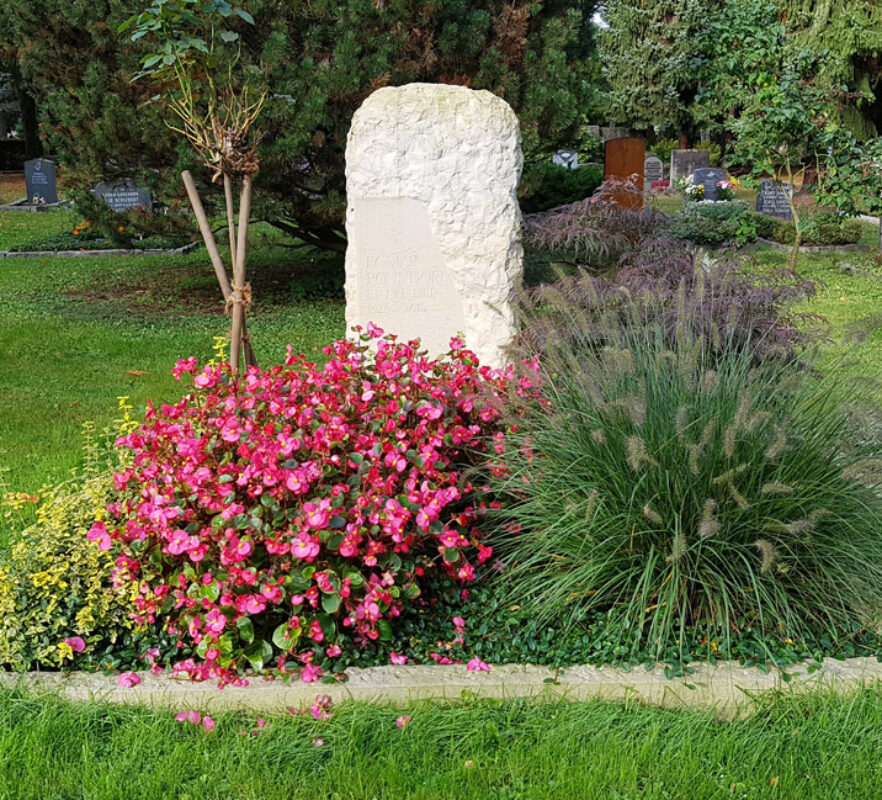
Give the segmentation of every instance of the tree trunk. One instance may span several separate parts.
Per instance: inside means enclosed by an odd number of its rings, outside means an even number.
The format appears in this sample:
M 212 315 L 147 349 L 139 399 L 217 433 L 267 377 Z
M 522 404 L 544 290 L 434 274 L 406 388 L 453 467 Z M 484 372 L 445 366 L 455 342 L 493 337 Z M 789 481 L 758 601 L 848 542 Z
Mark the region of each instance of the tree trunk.
M 25 156 L 27 160 L 38 158 L 43 154 L 43 149 L 39 134 L 39 125 L 36 102 L 33 98 L 20 84 L 18 90 L 18 99 L 21 115 L 25 148 Z
M 690 139 L 688 133 L 685 132 L 681 134 L 679 142 L 679 149 L 689 149 L 690 145 Z

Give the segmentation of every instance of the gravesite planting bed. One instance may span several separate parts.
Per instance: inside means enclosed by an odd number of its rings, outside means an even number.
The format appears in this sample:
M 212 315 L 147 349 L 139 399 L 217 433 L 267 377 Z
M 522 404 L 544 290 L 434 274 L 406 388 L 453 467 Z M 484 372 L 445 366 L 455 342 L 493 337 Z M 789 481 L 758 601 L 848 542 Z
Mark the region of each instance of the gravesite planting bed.
M 663 665 L 626 671 L 615 667 L 574 666 L 558 670 L 534 665 L 492 665 L 489 672 L 469 671 L 462 665 L 385 666 L 347 670 L 345 683 L 307 683 L 294 679 L 288 682 L 249 674 L 247 687 L 227 685 L 221 690 L 213 680 L 199 682 L 177 679 L 168 674 L 139 673 L 140 683 L 128 689 L 118 685 L 118 674 L 75 672 L 0 673 L 0 686 L 55 694 L 69 701 L 93 701 L 143 705 L 179 711 L 192 708 L 212 712 L 235 710 L 268 713 L 283 713 L 288 707 L 305 708 L 314 702 L 316 694 L 327 694 L 334 703 L 353 701 L 403 707 L 422 700 L 459 701 L 466 695 L 484 699 L 536 698 L 545 701 L 632 701 L 673 709 L 710 709 L 723 718 L 738 717 L 756 695 L 778 691 L 804 692 L 828 689 L 844 695 L 882 680 L 882 664 L 876 658 L 862 657 L 839 661 L 828 658 L 819 664 L 802 663 L 783 670 L 763 671 L 734 662 L 722 662 L 716 665 L 695 664 L 691 673 L 682 678 L 665 678 Z

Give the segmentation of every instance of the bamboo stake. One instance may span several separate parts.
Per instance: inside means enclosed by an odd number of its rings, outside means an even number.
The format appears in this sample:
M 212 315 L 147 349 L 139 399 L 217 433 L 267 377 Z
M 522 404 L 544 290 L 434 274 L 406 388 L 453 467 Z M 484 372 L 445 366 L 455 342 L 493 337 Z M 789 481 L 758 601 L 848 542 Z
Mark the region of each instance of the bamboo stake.
M 231 297 L 232 290 L 222 261 L 206 214 L 191 174 L 185 170 L 181 174 L 192 207 L 196 216 L 199 228 L 223 295 L 226 301 Z
M 225 301 L 229 302 L 232 296 L 232 289 L 205 211 L 193 179 L 191 173 L 185 170 L 181 174 L 189 199 L 198 223 L 199 228 Z M 257 365 L 250 342 L 250 336 L 243 317 L 242 336 L 245 341 L 245 353 L 247 363 Z M 231 258 L 235 258 L 235 249 L 231 253 Z M 229 205 L 230 214 L 233 206 Z
M 234 207 L 231 176 L 225 173 L 223 177 L 224 183 L 225 201 L 233 276 L 236 274 L 237 252 L 237 241 L 235 221 L 235 211 Z M 250 333 L 247 328 L 247 321 L 243 313 L 242 334 L 245 363 L 249 366 L 257 366 L 256 358 L 253 351 Z
M 242 334 L 245 318 L 245 270 L 248 223 L 250 211 L 251 187 L 251 175 L 244 175 L 240 194 L 239 217 L 239 222 L 237 234 L 237 251 L 233 259 L 234 271 L 232 286 L 233 293 L 231 297 L 232 305 L 231 358 L 231 365 L 234 372 L 238 372 L 239 364 L 239 349 L 244 340 Z

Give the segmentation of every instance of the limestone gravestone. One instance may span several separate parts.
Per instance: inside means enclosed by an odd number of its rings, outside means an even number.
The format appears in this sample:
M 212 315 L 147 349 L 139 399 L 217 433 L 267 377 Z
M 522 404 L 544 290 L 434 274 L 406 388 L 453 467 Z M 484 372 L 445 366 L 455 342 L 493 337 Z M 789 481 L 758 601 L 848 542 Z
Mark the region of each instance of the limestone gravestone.
M 778 183 L 767 179 L 760 182 L 760 189 L 756 199 L 756 211 L 788 220 L 792 219 L 792 213 L 788 203 L 788 197 L 792 192 L 791 185 L 787 182 Z
M 662 160 L 654 155 L 647 155 L 644 161 L 644 179 L 645 183 L 650 184 L 664 179 L 664 169 Z
M 686 177 L 697 169 L 705 168 L 709 168 L 709 151 L 701 149 L 674 149 L 671 154 L 671 161 L 669 177 L 672 184 L 678 179 Z
M 36 205 L 53 204 L 58 202 L 55 166 L 52 161 L 41 158 L 24 162 L 27 199 L 27 203 Z
M 129 177 L 107 182 L 102 181 L 93 189 L 93 193 L 102 198 L 113 211 L 124 211 L 140 207 L 151 208 L 152 202 L 152 194 L 148 188 L 136 185 Z
M 513 300 L 522 275 L 521 215 L 516 193 L 522 165 L 518 118 L 505 101 L 491 93 L 458 86 L 416 83 L 399 87 L 384 87 L 370 95 L 353 117 L 346 150 L 347 201 L 346 316 L 347 326 L 374 324 L 405 339 L 419 337 L 432 356 L 448 351 L 450 338 L 461 332 L 483 363 L 499 366 L 506 362 L 503 350 L 516 332 Z
M 609 139 L 605 144 L 605 157 L 604 180 L 633 181 L 636 191 L 630 191 L 618 190 L 613 192 L 613 197 L 617 203 L 627 208 L 640 209 L 643 205 L 643 198 L 645 151 L 645 143 L 642 139 L 628 138 Z
M 578 153 L 566 150 L 562 150 L 556 152 L 552 157 L 552 162 L 556 165 L 564 167 L 568 169 L 577 169 L 579 166 Z
M 727 178 L 725 172 L 720 168 L 697 168 L 692 172 L 694 185 L 700 184 L 704 186 L 704 192 L 702 196 L 704 200 L 719 201 L 719 195 L 717 183 L 724 181 Z

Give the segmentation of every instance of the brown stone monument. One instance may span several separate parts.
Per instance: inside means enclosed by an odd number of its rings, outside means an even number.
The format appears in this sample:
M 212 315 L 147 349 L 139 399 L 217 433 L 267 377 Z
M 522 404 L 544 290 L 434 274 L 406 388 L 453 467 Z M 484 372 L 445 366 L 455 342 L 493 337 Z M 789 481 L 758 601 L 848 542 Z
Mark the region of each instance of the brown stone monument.
M 635 191 L 629 191 L 621 190 L 613 192 L 612 196 L 615 201 L 624 207 L 638 210 L 643 208 L 644 163 L 645 159 L 645 143 L 642 139 L 630 138 L 618 138 L 605 141 L 605 166 L 604 179 L 607 180 L 634 181 Z

